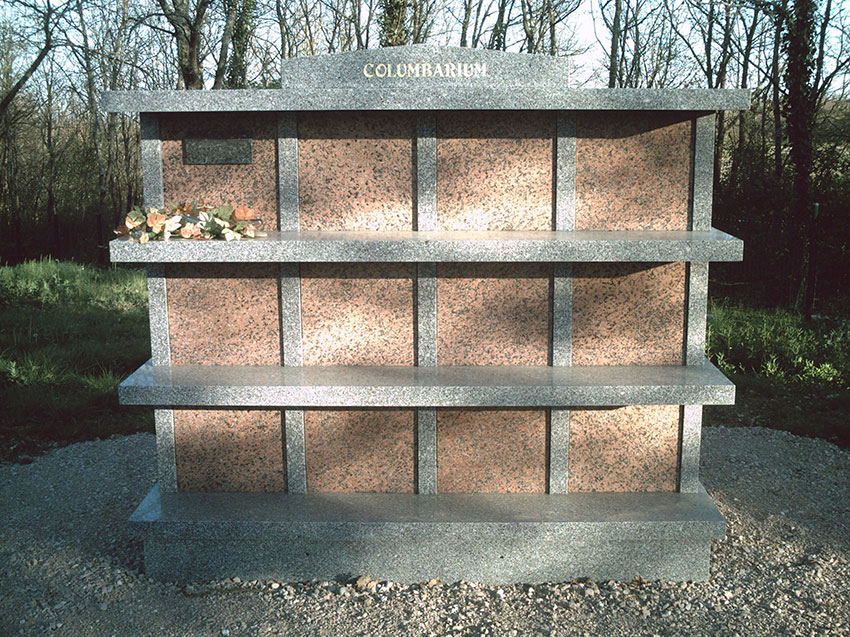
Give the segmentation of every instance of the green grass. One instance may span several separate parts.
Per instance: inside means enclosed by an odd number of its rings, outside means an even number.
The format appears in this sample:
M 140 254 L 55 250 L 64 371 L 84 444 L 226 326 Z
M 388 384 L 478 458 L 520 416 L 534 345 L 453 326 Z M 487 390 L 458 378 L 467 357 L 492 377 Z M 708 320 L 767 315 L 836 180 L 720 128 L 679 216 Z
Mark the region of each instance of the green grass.
M 3 455 L 15 455 L 36 450 L 47 443 L 76 441 L 152 429 L 152 414 L 147 409 L 118 407 L 117 384 L 150 356 L 147 316 L 147 297 L 144 273 L 125 269 L 103 269 L 46 259 L 0 269 L 0 391 L 3 407 L 0 411 L 0 435 L 3 439 Z
M 749 376 L 784 384 L 790 383 L 843 390 L 850 389 L 850 320 L 839 318 L 823 318 L 807 323 L 800 315 L 780 309 L 754 309 L 714 302 L 710 309 L 707 344 L 709 358 L 721 369 L 728 374 Z

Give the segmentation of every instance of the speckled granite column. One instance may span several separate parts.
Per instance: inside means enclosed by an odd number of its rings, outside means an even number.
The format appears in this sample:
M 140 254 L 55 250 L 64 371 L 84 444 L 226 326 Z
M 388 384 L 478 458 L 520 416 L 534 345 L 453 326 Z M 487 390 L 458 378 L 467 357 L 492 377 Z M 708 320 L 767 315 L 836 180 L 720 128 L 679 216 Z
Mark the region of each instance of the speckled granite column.
M 169 331 L 172 365 L 191 364 L 220 365 L 281 365 L 278 292 L 279 280 L 277 266 L 257 264 L 173 265 L 167 266 Z M 161 115 L 164 199 L 166 204 L 197 200 L 213 204 L 243 204 L 252 207 L 267 228 L 276 229 L 278 208 L 276 148 L 277 118 L 270 114 Z M 281 412 L 272 410 L 174 410 L 174 427 L 178 490 L 185 491 L 280 491 L 286 489 Z M 251 164 L 185 164 L 184 139 L 193 139 L 251 139 Z
M 695 118 L 694 131 L 690 230 L 708 230 L 711 226 L 714 172 L 715 115 L 713 113 Z M 708 262 L 693 262 L 688 264 L 688 305 L 686 359 L 688 365 L 702 365 L 705 359 L 706 321 L 708 294 Z M 683 408 L 680 456 L 680 468 L 679 491 L 689 493 L 697 493 L 700 487 L 699 476 L 699 464 L 703 407 L 699 405 L 688 405 Z
M 417 116 L 408 113 L 302 113 L 299 119 L 299 195 L 301 230 L 413 230 L 414 172 L 413 156 Z M 412 264 L 301 264 L 303 365 L 414 365 L 414 282 L 417 267 Z M 414 410 L 305 410 L 306 481 L 308 491 L 414 492 L 415 487 Z
M 554 113 L 480 112 L 444 112 L 437 116 L 437 229 L 442 230 L 552 230 L 554 145 L 557 118 Z M 545 365 L 549 363 L 550 335 L 550 284 L 553 267 L 543 264 L 437 264 L 437 361 L 439 365 Z M 438 492 L 543 492 L 546 488 L 546 410 L 441 410 L 437 412 Z
M 278 169 L 278 206 L 279 226 L 281 230 L 296 231 L 300 229 L 297 121 L 294 113 L 279 114 L 277 147 Z M 300 267 L 298 263 L 280 263 L 280 302 L 281 344 L 283 352 L 283 365 L 288 366 L 299 366 L 303 365 L 302 350 Z M 288 491 L 294 493 L 306 493 L 306 472 L 304 415 L 303 410 L 288 409 L 283 412 L 285 435 L 285 451 Z
M 437 229 L 436 218 L 437 212 L 436 203 L 436 120 L 434 114 L 426 113 L 418 116 L 415 164 L 416 168 L 416 229 L 420 231 L 433 231 Z M 416 348 L 418 366 L 433 366 L 437 364 L 436 348 L 437 306 L 436 263 L 422 263 L 417 265 Z M 417 454 L 417 493 L 432 494 L 437 492 L 437 473 L 436 408 L 418 408 L 416 412 L 417 424 L 416 446 Z
M 576 128 L 576 230 L 687 230 L 691 182 L 692 124 L 688 114 L 636 112 L 610 113 L 578 113 Z M 572 364 L 578 365 L 684 365 L 687 269 L 684 263 L 651 264 L 574 264 Z M 634 406 L 617 409 L 576 409 L 571 412 L 570 424 L 569 491 L 669 491 L 678 487 L 680 406 Z
M 556 148 L 555 231 L 575 231 L 575 182 L 576 158 L 575 118 L 573 114 L 562 112 L 558 114 Z M 552 366 L 571 366 L 572 359 L 572 263 L 557 263 L 553 265 L 552 338 Z M 552 409 L 550 414 L 549 437 L 549 469 L 548 484 L 550 493 L 567 493 L 569 476 L 569 440 L 570 412 L 566 409 Z

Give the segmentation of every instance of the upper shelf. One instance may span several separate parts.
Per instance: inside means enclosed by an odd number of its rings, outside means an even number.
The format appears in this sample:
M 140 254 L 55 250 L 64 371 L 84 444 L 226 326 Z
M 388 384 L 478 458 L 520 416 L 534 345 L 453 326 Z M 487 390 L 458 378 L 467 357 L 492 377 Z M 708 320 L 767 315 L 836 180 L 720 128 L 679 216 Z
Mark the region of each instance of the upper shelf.
M 608 262 L 741 261 L 743 256 L 743 241 L 713 228 L 709 231 L 627 231 L 526 232 L 508 231 L 476 232 L 319 232 L 315 231 L 269 232 L 267 237 L 229 242 L 175 239 L 142 244 L 122 238 L 110 241 L 110 254 L 112 262 L 151 263 L 220 262 Z
M 741 110 L 749 107 L 749 90 L 741 89 L 573 89 L 553 85 L 502 85 L 493 81 L 490 86 L 474 86 L 453 84 L 427 85 L 425 79 L 416 78 L 419 90 L 411 90 L 411 86 L 302 86 L 280 89 L 182 90 L 135 91 L 104 91 L 101 104 L 106 112 L 196 113 L 201 112 L 251 112 L 393 110 L 555 110 L 578 111 L 683 111 L 706 112 L 721 110 Z

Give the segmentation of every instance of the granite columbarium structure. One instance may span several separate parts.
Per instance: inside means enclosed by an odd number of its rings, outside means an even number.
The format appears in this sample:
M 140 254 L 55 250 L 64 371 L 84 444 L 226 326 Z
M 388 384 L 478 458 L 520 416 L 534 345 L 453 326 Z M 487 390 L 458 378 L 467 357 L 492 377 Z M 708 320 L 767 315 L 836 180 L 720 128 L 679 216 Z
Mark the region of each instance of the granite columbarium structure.
M 144 540 L 145 568 L 153 577 L 181 581 L 229 576 L 299 580 L 362 575 L 411 583 L 435 577 L 492 583 L 556 581 L 578 577 L 700 580 L 709 575 L 711 541 L 724 536 L 725 522 L 698 480 L 702 404 L 732 404 L 735 387 L 704 358 L 708 262 L 741 260 L 742 242 L 711 227 L 715 110 L 747 108 L 746 90 L 578 90 L 567 88 L 565 60 L 552 57 L 420 45 L 288 60 L 280 90 L 106 92 L 105 110 L 140 112 L 145 205 L 154 206 L 192 200 L 249 205 L 262 217 L 268 237 L 237 241 L 111 242 L 112 261 L 147 264 L 153 358 L 119 387 L 121 401 L 155 408 L 159 481 L 130 519 L 131 526 Z

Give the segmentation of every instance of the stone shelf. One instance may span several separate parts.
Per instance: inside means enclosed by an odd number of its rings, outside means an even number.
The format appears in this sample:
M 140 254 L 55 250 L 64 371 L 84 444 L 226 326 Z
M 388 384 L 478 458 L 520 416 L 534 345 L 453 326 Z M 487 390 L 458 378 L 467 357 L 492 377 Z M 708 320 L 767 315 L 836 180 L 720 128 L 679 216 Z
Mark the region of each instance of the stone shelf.
M 154 539 L 169 574 L 176 571 L 185 579 L 208 579 L 214 573 L 235 566 L 252 578 L 267 578 L 273 573 L 290 580 L 334 577 L 341 573 L 369 573 L 372 577 L 409 582 L 426 580 L 438 572 L 448 581 L 465 578 L 480 581 L 503 581 L 506 569 L 518 582 L 558 581 L 575 576 L 605 579 L 623 571 L 646 573 L 645 577 L 671 579 L 707 576 L 710 540 L 725 537 L 725 522 L 703 487 L 694 493 L 573 493 L 564 495 L 501 493 L 415 495 L 392 493 L 188 493 L 162 494 L 157 484 L 130 518 L 131 530 L 148 544 Z M 202 545 L 216 550 L 192 550 L 193 544 Z
M 153 366 L 149 361 L 118 386 L 121 404 L 166 407 L 218 406 L 223 407 L 538 407 L 698 404 L 734 404 L 735 387 L 707 360 L 702 366 L 577 366 L 573 367 L 465 366 L 414 367 L 392 366 L 326 366 L 304 367 L 256 366 Z
M 110 254 L 112 262 L 161 263 L 205 262 L 583 262 L 607 262 L 740 261 L 743 256 L 743 241 L 716 229 L 708 231 L 647 231 L 613 232 L 608 231 L 540 232 L 493 231 L 485 232 L 331 232 L 325 231 L 269 232 L 267 237 L 229 242 L 175 239 L 141 244 L 123 238 L 110 241 Z

